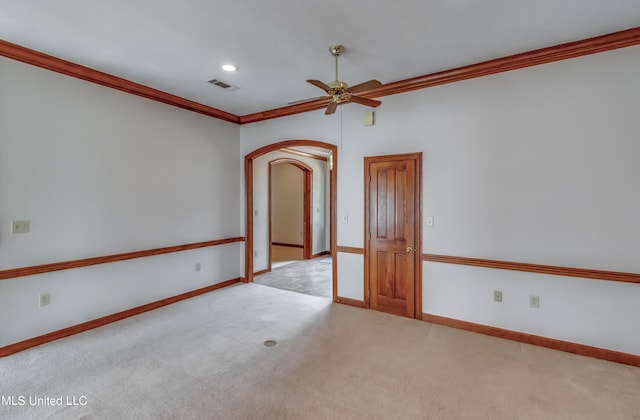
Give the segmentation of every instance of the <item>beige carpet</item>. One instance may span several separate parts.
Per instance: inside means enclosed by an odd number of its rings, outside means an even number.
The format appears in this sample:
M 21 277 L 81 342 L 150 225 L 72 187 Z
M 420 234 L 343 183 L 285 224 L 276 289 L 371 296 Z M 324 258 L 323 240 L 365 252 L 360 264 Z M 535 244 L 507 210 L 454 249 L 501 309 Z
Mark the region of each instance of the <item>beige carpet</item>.
M 332 263 L 330 257 L 321 257 L 319 258 L 295 261 L 273 269 L 269 272 L 254 276 L 254 283 L 279 289 L 321 297 L 332 298 Z
M 434 325 L 418 321 L 332 303 L 328 299 L 298 294 L 253 284 L 243 284 L 226 288 L 101 328 L 0 359 L 0 419 L 434 419 L 640 419 L 640 369 Z M 29 398 L 42 397 L 62 398 L 64 405 L 30 405 Z M 8 406 L 9 397 L 25 397 L 25 405 Z M 270 349 L 262 344 L 271 338 L 279 343 Z M 65 405 L 68 397 L 85 405 Z

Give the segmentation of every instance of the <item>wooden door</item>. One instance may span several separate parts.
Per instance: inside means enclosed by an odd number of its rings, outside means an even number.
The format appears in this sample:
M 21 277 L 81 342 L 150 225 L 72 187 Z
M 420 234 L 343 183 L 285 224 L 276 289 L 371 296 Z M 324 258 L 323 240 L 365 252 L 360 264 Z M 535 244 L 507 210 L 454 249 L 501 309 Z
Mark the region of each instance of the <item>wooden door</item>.
M 420 154 L 365 158 L 366 208 L 366 223 L 365 268 L 368 281 L 369 306 L 373 309 L 413 318 L 419 315 L 419 283 L 418 278 L 419 264 L 420 232 L 419 222 L 420 214 L 419 186 L 420 170 Z

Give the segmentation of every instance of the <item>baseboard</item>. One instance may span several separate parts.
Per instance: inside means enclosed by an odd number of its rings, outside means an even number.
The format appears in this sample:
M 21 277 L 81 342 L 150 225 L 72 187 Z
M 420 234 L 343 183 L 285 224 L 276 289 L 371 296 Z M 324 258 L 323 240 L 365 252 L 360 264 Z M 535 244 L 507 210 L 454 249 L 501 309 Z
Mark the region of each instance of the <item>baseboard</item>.
M 640 367 L 640 356 L 631 354 L 574 343 L 500 328 L 434 315 L 423 313 L 422 320 L 432 323 L 465 330 L 510 340 L 549 348 L 562 351 L 624 364 Z
M 266 269 L 256 272 L 253 273 L 253 276 L 257 276 L 271 271 L 271 269 L 270 268 L 266 268 Z
M 362 308 L 366 308 L 365 302 L 364 301 L 348 298 L 338 296 L 336 299 L 336 302 L 339 303 L 343 304 L 357 307 Z
M 272 242 L 271 244 L 276 246 L 291 247 L 300 248 L 304 248 L 304 246 L 303 245 L 295 244 L 284 243 L 276 242 Z
M 3 357 L 62 338 L 83 332 L 118 321 L 130 317 L 200 295 L 222 288 L 232 285 L 241 281 L 241 277 L 229 280 L 164 299 L 133 308 L 86 322 L 69 327 L 9 345 L 0 348 L 0 357 Z
M 331 251 L 325 251 L 311 255 L 311 259 L 318 258 L 327 255 L 331 255 L 330 252 Z
M 338 245 L 336 248 L 337 252 L 354 254 L 363 255 L 364 255 L 364 248 L 353 247 L 343 246 Z

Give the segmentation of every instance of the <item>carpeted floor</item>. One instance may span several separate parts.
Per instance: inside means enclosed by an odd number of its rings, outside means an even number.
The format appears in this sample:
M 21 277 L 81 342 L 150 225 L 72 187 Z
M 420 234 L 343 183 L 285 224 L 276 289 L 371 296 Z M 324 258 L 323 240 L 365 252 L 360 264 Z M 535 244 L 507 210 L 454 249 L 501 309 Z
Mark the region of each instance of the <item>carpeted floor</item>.
M 4 358 L 0 358 L 1 419 L 381 419 L 640 419 L 640 369 L 632 367 L 495 338 L 368 310 L 333 303 L 325 299 L 252 284 L 239 284 Z M 29 400 L 38 397 L 59 398 L 63 405 L 30 404 Z M 8 405 L 11 397 L 17 402 L 24 397 L 25 405 Z M 279 343 L 272 348 L 262 345 L 268 339 Z
M 303 260 L 303 248 L 275 245 L 271 244 L 271 268 L 274 269 L 291 263 L 299 260 Z
M 313 296 L 331 298 L 332 296 L 332 271 L 331 258 L 324 257 L 315 259 L 295 261 L 273 269 L 269 272 L 254 277 L 254 283 Z

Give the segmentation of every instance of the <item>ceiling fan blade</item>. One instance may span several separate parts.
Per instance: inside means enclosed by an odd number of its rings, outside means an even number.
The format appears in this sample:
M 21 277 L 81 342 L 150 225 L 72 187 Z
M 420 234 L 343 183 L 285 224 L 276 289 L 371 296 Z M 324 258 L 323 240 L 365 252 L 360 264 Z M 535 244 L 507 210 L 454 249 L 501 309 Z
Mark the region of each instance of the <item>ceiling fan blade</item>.
M 376 107 L 380 105 L 381 101 L 370 99 L 368 99 L 357 96 L 353 95 L 355 96 L 351 96 L 350 101 L 353 102 L 361 104 L 367 106 L 372 107 Z
M 375 80 L 370 80 L 356 85 L 349 88 L 349 92 L 354 93 L 358 93 L 367 91 L 372 90 L 382 85 L 381 81 Z
M 335 113 L 336 109 L 337 109 L 338 103 L 332 101 L 332 102 L 329 103 L 325 112 L 325 115 L 329 115 Z
M 307 80 L 307 82 L 321 89 L 322 89 L 328 93 L 331 89 L 329 86 L 322 82 L 318 80 Z

